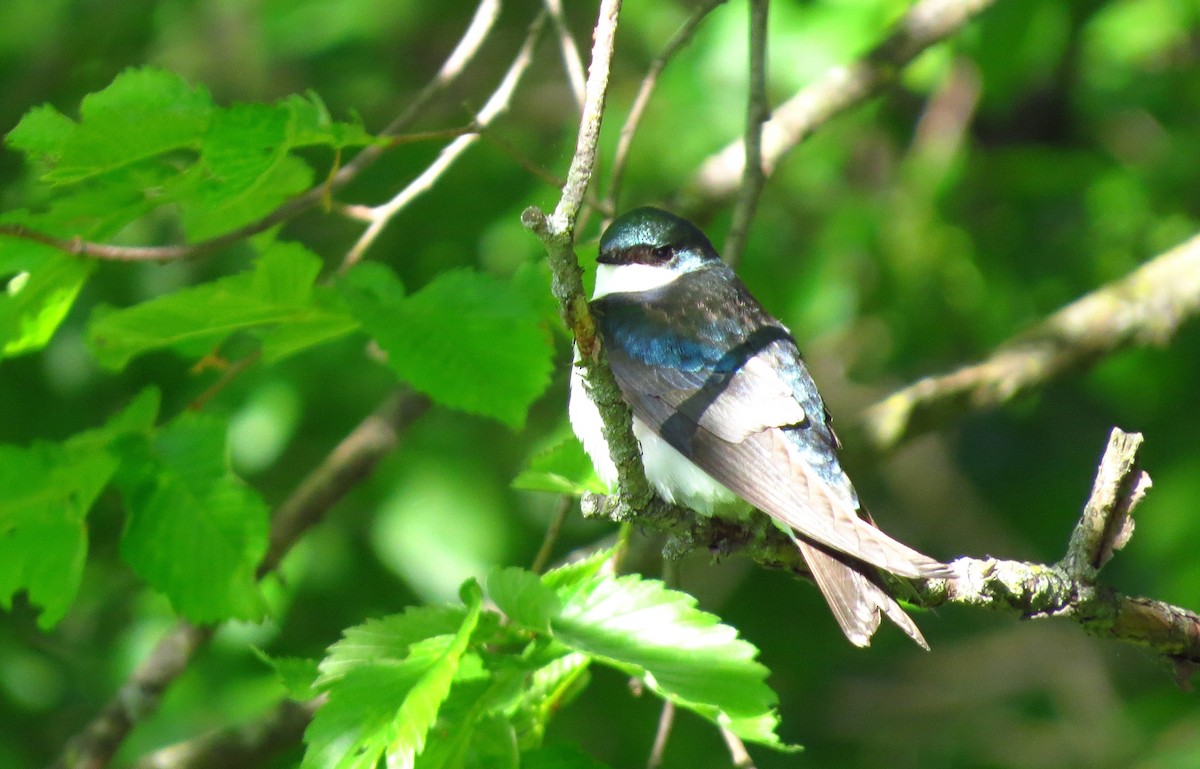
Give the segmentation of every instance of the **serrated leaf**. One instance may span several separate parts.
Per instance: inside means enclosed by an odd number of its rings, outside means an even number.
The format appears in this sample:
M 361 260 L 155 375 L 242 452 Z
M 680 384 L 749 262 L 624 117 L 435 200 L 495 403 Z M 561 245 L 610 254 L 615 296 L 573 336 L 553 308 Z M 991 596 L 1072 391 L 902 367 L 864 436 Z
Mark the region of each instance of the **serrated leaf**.
M 357 666 L 371 662 L 400 661 L 407 656 L 412 645 L 433 637 L 455 633 L 466 618 L 466 606 L 442 605 L 438 606 L 412 606 L 401 613 L 378 619 L 373 619 L 344 631 L 343 638 L 331 646 L 320 666 L 319 686 L 325 686 Z
M 87 540 L 84 519 L 91 506 L 118 466 L 116 459 L 101 451 L 71 451 L 57 444 L 39 443 L 27 448 L 0 445 L 0 605 L 11 608 L 11 595 L 24 588 L 32 602 L 43 607 L 38 624 L 44 628 L 52 627 L 64 616 L 78 589 L 87 550 Z
M 351 284 L 345 293 L 350 309 L 387 354 L 389 364 L 401 378 L 439 403 L 473 413 L 494 417 L 516 428 L 523 425 L 528 408 L 549 383 L 551 346 L 539 316 L 522 291 L 482 274 L 464 269 L 443 273 L 413 296 L 382 301 L 359 290 L 361 284 Z
M 515 567 L 493 569 L 488 575 L 486 581 L 487 594 L 511 620 L 531 630 L 549 633 L 551 620 L 560 610 L 560 602 L 554 590 L 544 585 L 538 575 L 527 570 Z
M 153 423 L 157 409 L 157 391 L 147 390 L 104 426 L 81 433 L 59 444 L 37 443 L 27 448 L 0 445 L 0 606 L 11 607 L 11 596 L 19 590 L 26 590 L 32 602 L 44 608 L 38 619 L 40 627 L 49 629 L 65 615 L 78 589 L 87 550 L 85 517 L 101 490 L 107 485 L 119 462 L 108 446 L 125 433 L 146 429 Z
M 783 749 L 774 730 L 778 720 L 774 712 L 777 697 L 764 681 L 769 671 L 755 660 L 757 648 L 737 637 L 737 631 L 711 614 L 698 610 L 693 596 L 668 589 L 660 582 L 631 575 L 618 578 L 598 577 L 574 587 L 559 589 L 564 608 L 552 622 L 553 637 L 559 642 L 642 679 L 654 692 L 736 733 L 740 738 Z
M 174 149 L 197 148 L 209 122 L 213 108 L 211 98 L 205 89 L 192 86 L 175 74 L 153 68 L 128 69 L 117 76 L 109 86 L 84 98 L 80 107 L 81 119 L 75 130 L 62 136 L 56 165 L 45 175 L 47 180 L 59 183 L 76 182 Z
M 206 353 L 234 333 L 242 331 L 262 332 L 273 341 L 272 354 L 277 358 L 301 349 L 295 337 L 285 346 L 269 333 L 293 323 L 306 327 L 305 341 L 330 339 L 356 328 L 353 320 L 328 304 L 314 300 L 313 284 L 322 264 L 318 258 L 298 243 L 274 243 L 257 261 L 254 270 L 169 294 L 126 309 L 95 314 L 88 328 L 88 340 L 100 363 L 119 370 L 132 358 L 154 349 L 167 348 L 185 355 L 199 356 Z M 313 327 L 321 327 L 321 333 L 312 333 Z
M 575 588 L 592 580 L 600 574 L 613 557 L 615 548 L 604 548 L 579 559 L 550 570 L 543 574 L 541 578 L 543 583 L 549 587 L 558 591 Z
M 316 93 L 311 91 L 304 95 L 290 95 L 280 102 L 280 106 L 287 109 L 290 117 L 289 126 L 289 142 L 291 146 L 327 145 L 337 148 L 352 146 L 362 146 L 379 141 L 367 132 L 360 121 L 348 122 L 337 122 L 332 119 L 325 105 Z
M 403 660 L 363 661 L 351 667 L 328 686 L 329 701 L 318 713 L 305 733 L 307 746 L 301 769 L 364 769 L 375 766 L 381 756 L 386 755 L 389 769 L 404 769 L 412 767 L 449 692 L 481 613 L 481 597 L 477 587 L 469 596 L 470 600 L 459 626 L 453 635 L 438 635 L 412 644 Z
M 28 111 L 8 134 L 6 138 L 9 145 L 35 160 L 45 160 L 57 157 L 66 138 L 76 130 L 76 124 L 50 104 L 44 104 Z
M 280 154 L 253 183 L 235 191 L 225 189 L 211 180 L 199 183 L 185 191 L 178 191 L 174 196 L 181 209 L 184 228 L 190 241 L 197 241 L 216 236 L 257 220 L 274 210 L 291 197 L 310 187 L 313 181 L 313 170 L 300 159 L 288 154 Z
M 590 460 L 579 441 L 569 437 L 562 442 L 532 456 L 526 467 L 512 482 L 513 488 L 579 496 L 585 493 L 605 493 L 609 490 L 598 477 Z
M 275 672 L 277 678 L 287 691 L 288 698 L 300 701 L 311 699 L 321 693 L 316 686 L 319 661 L 315 659 L 294 657 L 274 657 L 256 647 L 251 647 L 251 651 Z
M 231 473 L 226 454 L 226 424 L 206 414 L 186 413 L 160 430 L 153 440 L 128 445 L 130 461 L 124 464 L 117 480 L 129 513 L 121 542 L 121 554 L 140 576 L 167 596 L 175 609 L 193 622 L 204 623 L 233 618 L 258 619 L 264 610 L 255 572 L 267 546 L 267 509 L 261 498 Z

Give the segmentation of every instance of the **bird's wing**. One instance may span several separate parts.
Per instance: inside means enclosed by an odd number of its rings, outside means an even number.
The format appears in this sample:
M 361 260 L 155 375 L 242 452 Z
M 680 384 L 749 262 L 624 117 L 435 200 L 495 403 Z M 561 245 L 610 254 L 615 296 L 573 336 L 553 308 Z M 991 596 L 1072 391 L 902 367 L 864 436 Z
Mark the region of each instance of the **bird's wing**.
M 911 577 L 945 576 L 946 566 L 893 539 L 860 517 L 854 491 L 836 463 L 832 445 L 822 445 L 820 426 L 794 396 L 794 388 L 779 375 L 773 356 L 786 353 L 790 340 L 776 339 L 749 354 L 731 374 L 697 366 L 691 371 L 647 362 L 635 345 L 626 344 L 620 335 L 606 337 L 608 360 L 621 391 L 636 416 L 709 475 L 758 508 L 806 538 L 899 575 Z

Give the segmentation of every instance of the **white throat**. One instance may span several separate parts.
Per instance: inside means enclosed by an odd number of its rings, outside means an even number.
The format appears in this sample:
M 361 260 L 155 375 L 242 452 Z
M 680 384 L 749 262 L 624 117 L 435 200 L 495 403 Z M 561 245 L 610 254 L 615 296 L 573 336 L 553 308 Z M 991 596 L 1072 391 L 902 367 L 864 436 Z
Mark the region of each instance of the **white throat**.
M 620 265 L 598 264 L 593 299 L 597 299 L 615 293 L 633 293 L 651 290 L 671 283 L 683 273 L 668 267 L 642 264 L 628 264 Z

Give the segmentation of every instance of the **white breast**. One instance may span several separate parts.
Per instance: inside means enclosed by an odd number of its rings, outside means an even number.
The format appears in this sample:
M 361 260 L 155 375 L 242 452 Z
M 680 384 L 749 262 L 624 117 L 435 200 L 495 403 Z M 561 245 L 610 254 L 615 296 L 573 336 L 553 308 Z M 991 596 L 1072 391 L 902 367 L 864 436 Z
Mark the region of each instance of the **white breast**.
M 643 422 L 635 416 L 633 420 L 633 431 L 641 447 L 644 468 L 647 479 L 661 497 L 669 503 L 683 505 L 705 515 L 711 515 L 716 508 L 728 506 L 738 500 L 735 494 L 703 471 L 657 435 Z M 603 435 L 602 422 L 598 410 L 587 393 L 582 370 L 573 364 L 570 387 L 569 414 L 573 429 L 591 459 L 599 477 L 611 488 L 616 488 L 617 470 L 611 458 L 608 445 Z M 579 358 L 577 350 L 574 361 L 578 363 Z

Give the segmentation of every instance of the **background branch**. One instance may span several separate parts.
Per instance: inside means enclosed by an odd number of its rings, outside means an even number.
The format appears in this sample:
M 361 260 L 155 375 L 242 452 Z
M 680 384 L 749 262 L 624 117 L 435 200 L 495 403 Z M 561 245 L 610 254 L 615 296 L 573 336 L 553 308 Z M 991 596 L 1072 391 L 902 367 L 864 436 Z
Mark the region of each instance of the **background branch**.
M 478 131 L 459 136 L 443 148 L 436 159 L 407 186 L 385 203 L 366 210 L 362 215 L 370 224 L 348 252 L 339 269 L 342 273 L 356 264 L 395 215 L 423 193 L 428 191 L 459 157 L 480 138 Z M 545 22 L 545 13 L 540 13 L 531 24 L 522 46 L 496 89 L 475 117 L 474 122 L 480 129 L 485 129 L 495 118 L 506 110 L 519 83 L 531 64 L 535 48 Z
M 994 0 L 920 0 L 896 23 L 886 38 L 861 59 L 849 65 L 832 68 L 777 108 L 763 130 L 763 170 L 768 177 L 786 154 L 822 124 L 866 100 L 897 79 L 900 71 L 925 49 L 952 35 L 993 4 Z M 682 211 L 704 212 L 730 199 L 736 194 L 742 178 L 745 154 L 744 141 L 740 140 L 725 147 L 704 162 L 684 189 L 674 207 Z
M 765 183 L 765 175 L 763 169 L 762 144 L 763 124 L 771 117 L 766 85 L 767 37 L 769 0 L 749 0 L 749 80 L 746 126 L 743 142 L 744 152 L 742 177 L 734 207 L 731 224 L 722 251 L 723 257 L 730 266 L 736 267 L 740 262 L 760 195 Z
M 260 767 L 273 758 L 298 744 L 316 711 L 323 705 L 326 698 L 322 696 L 303 702 L 286 700 L 264 717 L 254 722 L 236 729 L 218 731 L 163 748 L 143 757 L 133 764 L 134 769 L 236 769 Z
M 640 84 L 620 133 L 613 161 L 608 193 L 606 197 L 607 207 L 614 212 L 618 209 L 621 184 L 634 137 L 660 77 L 666 66 L 675 55 L 691 41 L 700 24 L 712 10 L 723 4 L 727 0 L 705 0 L 689 16 L 650 64 Z
M 1182 324 L 1200 314 L 1200 235 L 1142 265 L 1127 276 L 1078 299 L 999 347 L 990 358 L 946 374 L 922 378 L 868 409 L 856 429 L 861 433 L 847 442 L 887 453 L 904 441 L 967 411 L 995 408 L 1067 372 L 1084 367 L 1107 355 L 1130 346 L 1166 343 Z

